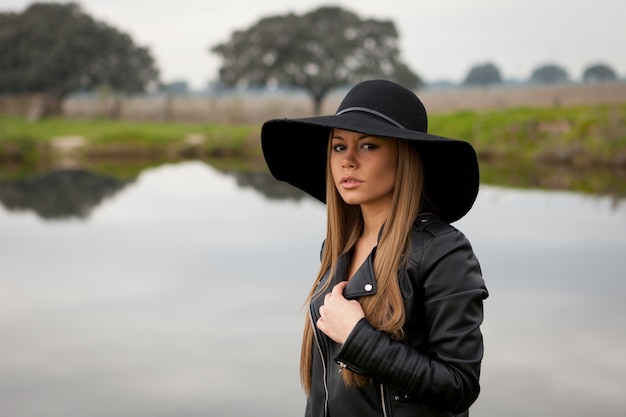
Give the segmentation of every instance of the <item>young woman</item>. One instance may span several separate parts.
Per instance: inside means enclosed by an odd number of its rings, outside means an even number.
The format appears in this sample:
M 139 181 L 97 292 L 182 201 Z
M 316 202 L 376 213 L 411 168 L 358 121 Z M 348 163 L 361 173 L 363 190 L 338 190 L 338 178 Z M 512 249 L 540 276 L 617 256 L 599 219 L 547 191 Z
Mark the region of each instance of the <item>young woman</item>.
M 426 110 L 416 95 L 399 85 L 385 80 L 371 80 L 358 84 L 347 94 L 335 115 L 296 119 L 267 120 L 262 129 L 262 147 L 268 167 L 274 176 L 299 188 L 327 204 L 327 232 L 321 255 L 321 267 L 308 298 L 309 316 L 305 324 L 301 360 L 301 378 L 307 397 L 306 415 L 342 417 L 395 416 L 465 416 L 478 395 L 483 343 L 479 327 L 483 319 L 483 301 L 487 296 L 479 264 L 466 237 L 450 224 L 465 215 L 474 203 L 478 190 L 479 180 L 476 154 L 469 143 L 428 134 Z

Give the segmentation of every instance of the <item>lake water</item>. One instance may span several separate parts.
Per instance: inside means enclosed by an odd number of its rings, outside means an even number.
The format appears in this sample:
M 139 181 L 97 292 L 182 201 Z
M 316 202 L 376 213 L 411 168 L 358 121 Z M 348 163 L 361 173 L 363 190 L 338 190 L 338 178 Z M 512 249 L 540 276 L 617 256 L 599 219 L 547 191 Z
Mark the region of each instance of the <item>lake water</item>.
M 0 186 L 0 416 L 9 417 L 303 416 L 304 398 L 299 384 L 298 361 L 304 298 L 317 271 L 325 221 L 324 206 L 264 177 L 221 172 L 202 162 L 188 162 L 149 169 L 129 183 L 100 178 L 74 171 L 15 185 L 4 183 Z M 509 189 L 483 185 L 474 209 L 455 225 L 467 235 L 479 257 L 490 293 L 483 328 L 486 346 L 481 395 L 471 414 L 485 417 L 626 416 L 626 201 L 564 192 Z

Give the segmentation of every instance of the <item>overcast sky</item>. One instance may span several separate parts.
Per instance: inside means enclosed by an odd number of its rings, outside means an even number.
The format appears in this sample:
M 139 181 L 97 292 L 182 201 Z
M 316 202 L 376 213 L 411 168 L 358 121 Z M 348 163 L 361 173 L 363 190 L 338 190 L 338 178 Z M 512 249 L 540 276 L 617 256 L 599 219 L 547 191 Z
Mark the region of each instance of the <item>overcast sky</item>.
M 614 69 L 620 78 L 626 78 L 626 30 L 623 25 L 626 14 L 626 0 L 455 0 L 433 1 L 405 0 L 342 0 L 333 2 L 314 0 L 274 0 L 270 2 L 255 0 L 78 0 L 87 13 L 131 35 L 136 44 L 149 47 L 158 64 L 163 82 L 185 80 L 194 88 L 205 87 L 209 81 L 217 78 L 220 57 L 208 52 L 210 46 L 226 41 L 234 30 L 247 28 L 263 17 L 291 12 L 303 13 L 323 5 L 334 4 L 353 11 L 363 18 L 391 19 L 399 31 L 402 58 L 427 82 L 443 80 L 461 82 L 472 66 L 487 62 L 495 63 L 504 78 L 527 79 L 536 67 L 548 63 L 555 63 L 564 67 L 572 79 L 580 79 L 584 68 L 593 63 L 605 63 Z M 28 0 L 0 0 L 0 10 L 20 12 L 33 2 Z

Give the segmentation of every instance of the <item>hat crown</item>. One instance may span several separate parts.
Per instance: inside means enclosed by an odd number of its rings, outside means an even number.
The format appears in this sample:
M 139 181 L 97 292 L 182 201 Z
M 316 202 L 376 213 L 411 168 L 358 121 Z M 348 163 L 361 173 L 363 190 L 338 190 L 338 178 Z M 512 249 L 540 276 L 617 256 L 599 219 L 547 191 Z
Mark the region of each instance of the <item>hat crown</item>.
M 382 119 L 386 122 L 401 128 L 427 133 L 427 114 L 424 106 L 417 96 L 409 89 L 387 80 L 369 80 L 358 84 L 350 90 L 339 106 L 337 114 L 355 111 L 368 113 Z

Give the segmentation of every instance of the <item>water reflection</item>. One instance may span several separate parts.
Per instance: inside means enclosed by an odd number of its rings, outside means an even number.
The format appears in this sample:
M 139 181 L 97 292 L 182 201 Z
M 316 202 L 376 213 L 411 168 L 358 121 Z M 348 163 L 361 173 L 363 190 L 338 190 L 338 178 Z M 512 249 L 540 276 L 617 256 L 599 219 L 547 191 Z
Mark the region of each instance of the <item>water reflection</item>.
M 106 199 L 118 192 L 131 182 L 108 177 L 80 169 L 66 169 L 55 171 L 28 179 L 12 181 L 0 180 L 0 203 L 9 210 L 32 210 L 44 219 L 61 219 L 71 217 L 86 218 L 92 210 Z
M 233 175 L 236 180 L 238 185 L 242 188 L 251 188 L 259 192 L 266 198 L 276 200 L 293 200 L 297 201 L 307 197 L 305 193 L 283 182 L 276 181 L 269 172 L 232 172 L 231 175 Z
M 0 362 L 0 415 L 12 417 L 49 416 L 285 416 L 302 415 L 303 400 L 297 373 L 303 300 L 317 267 L 325 219 L 324 206 L 266 177 L 221 172 L 199 161 L 148 169 L 92 206 L 79 221 L 43 221 L 35 207 L 14 212 L 0 206 L 0 333 L 3 341 Z M 485 337 L 488 351 L 483 370 L 483 393 L 471 413 L 484 416 L 623 416 L 626 406 L 622 388 L 626 385 L 626 309 L 620 297 L 626 290 L 623 274 L 626 264 L 626 208 L 612 199 L 565 192 L 524 191 L 483 186 L 473 211 L 457 225 L 468 235 L 483 265 L 491 295 L 486 305 Z
M 75 217 L 80 218 L 87 218 L 95 208 L 133 182 L 135 178 L 121 180 L 81 169 L 61 169 L 27 179 L 11 180 L 0 180 L 0 204 L 10 211 L 32 211 L 45 220 L 57 220 Z M 233 170 L 223 172 L 235 178 L 237 185 L 241 188 L 251 188 L 269 199 L 297 201 L 306 198 L 306 194 L 282 182 L 275 181 L 269 172 L 244 172 Z
M 471 237 L 482 262 L 492 296 L 486 306 L 487 316 L 485 327 L 487 354 L 483 376 L 484 394 L 475 407 L 480 415 L 550 416 L 557 415 L 581 416 L 590 415 L 616 416 L 625 414 L 626 402 L 623 392 L 626 381 L 626 309 L 621 299 L 626 287 L 624 272 L 626 265 L 626 209 L 608 197 L 593 197 L 564 192 L 522 191 L 493 188 L 484 188 L 475 208 L 459 225 Z
M 45 220 L 55 220 L 73 217 L 86 218 L 100 204 L 117 193 L 129 184 L 135 181 L 136 175 L 126 176 L 123 180 L 110 176 L 82 169 L 58 169 L 45 174 L 17 180 L 0 180 L 0 203 L 9 210 L 32 210 Z M 623 179 L 626 172 L 599 170 L 589 172 L 585 171 L 575 171 L 561 167 L 531 167 L 513 166 L 497 163 L 482 164 L 481 177 L 487 181 L 498 184 L 509 183 L 516 187 L 531 188 L 542 188 L 556 190 L 578 189 L 585 192 L 610 196 L 615 206 L 621 205 L 626 197 L 626 183 Z M 299 201 L 304 198 L 308 198 L 306 194 L 282 182 L 276 181 L 267 171 L 242 171 L 219 164 L 219 168 L 211 167 L 234 179 L 240 188 L 249 188 L 258 192 L 268 199 Z

